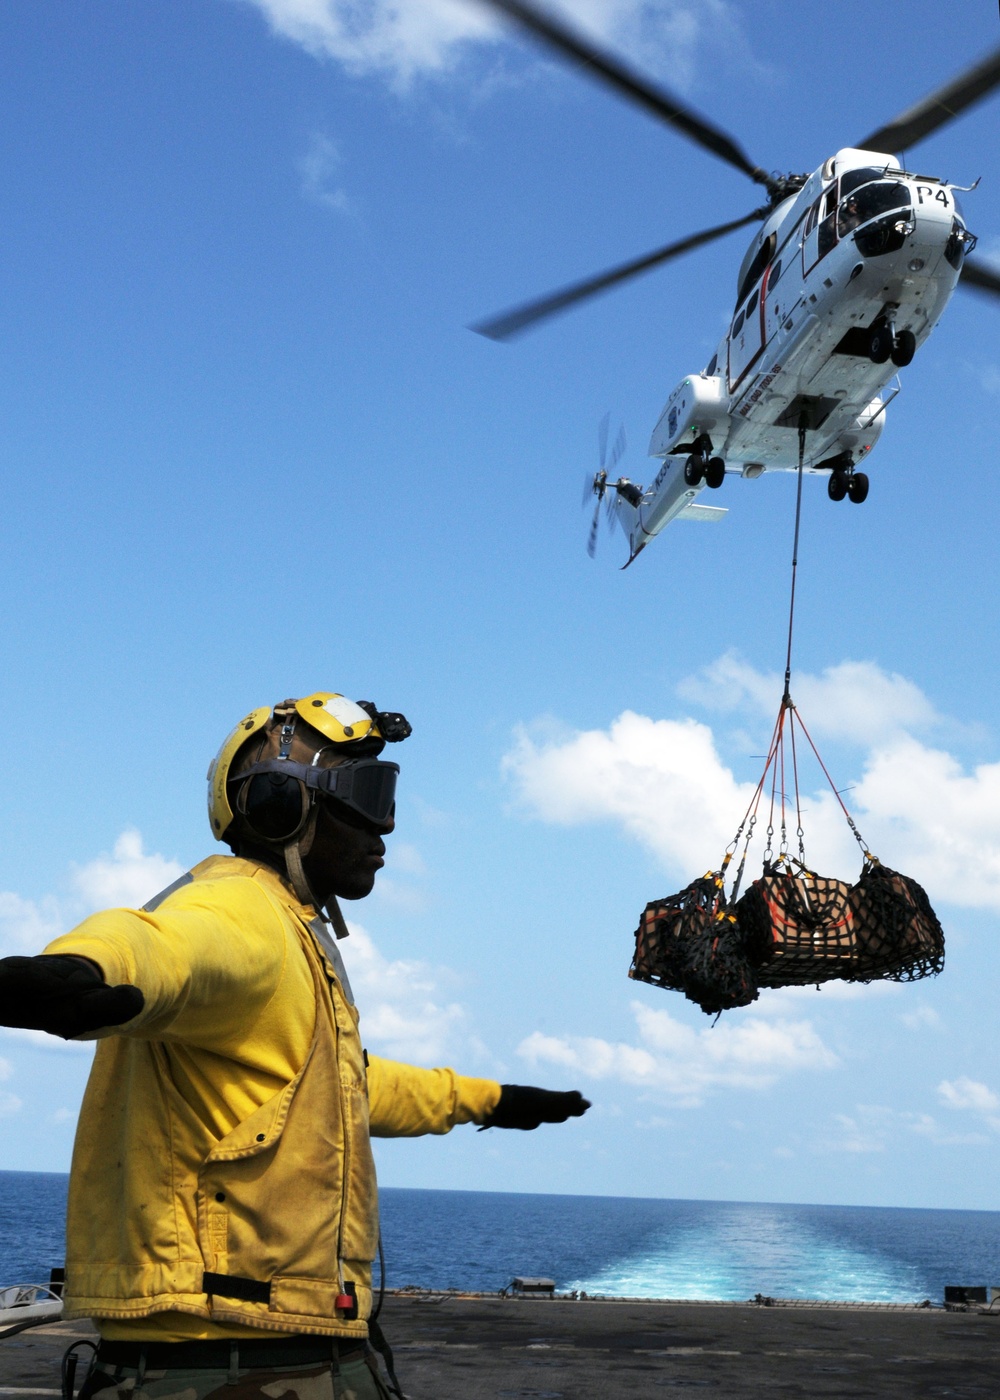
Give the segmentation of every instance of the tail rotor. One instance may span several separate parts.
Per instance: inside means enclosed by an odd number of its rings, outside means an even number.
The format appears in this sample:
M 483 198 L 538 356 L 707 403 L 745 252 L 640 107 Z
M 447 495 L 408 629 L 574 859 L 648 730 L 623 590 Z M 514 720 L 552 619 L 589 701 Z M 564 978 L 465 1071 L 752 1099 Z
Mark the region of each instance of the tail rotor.
M 599 526 L 600 508 L 606 487 L 605 481 L 601 480 L 601 472 L 594 478 L 593 491 L 598 494 L 587 542 L 587 552 L 590 558 L 595 557 Z
M 599 457 L 599 470 L 592 476 L 586 473 L 584 481 L 583 504 L 585 508 L 591 496 L 596 497 L 596 501 L 587 541 L 587 552 L 590 558 L 595 557 L 599 528 L 601 504 L 605 502 L 608 519 L 613 516 L 616 497 L 614 493 L 608 494 L 608 478 L 627 448 L 624 426 L 620 427 L 609 456 L 608 451 L 608 435 L 610 414 L 606 414 L 600 422 L 598 435 Z

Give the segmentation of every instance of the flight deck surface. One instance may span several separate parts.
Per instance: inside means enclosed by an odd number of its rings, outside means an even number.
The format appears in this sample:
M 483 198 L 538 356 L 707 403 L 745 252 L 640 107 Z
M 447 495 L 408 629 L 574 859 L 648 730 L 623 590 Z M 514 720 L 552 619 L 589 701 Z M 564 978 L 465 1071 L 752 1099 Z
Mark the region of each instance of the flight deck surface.
M 731 1400 L 758 1400 L 762 1397 L 872 1397 L 878 1400 L 960 1400 L 1000 1396 L 1000 1315 L 935 1309 L 807 1305 L 784 1306 L 426 1295 L 388 1295 L 381 1320 L 395 1357 L 398 1376 L 409 1400 L 658 1400 L 676 1391 L 712 1394 Z M 88 1326 L 61 1322 L 0 1341 L 0 1400 L 28 1400 L 59 1395 L 59 1358 L 73 1338 L 95 1335 Z

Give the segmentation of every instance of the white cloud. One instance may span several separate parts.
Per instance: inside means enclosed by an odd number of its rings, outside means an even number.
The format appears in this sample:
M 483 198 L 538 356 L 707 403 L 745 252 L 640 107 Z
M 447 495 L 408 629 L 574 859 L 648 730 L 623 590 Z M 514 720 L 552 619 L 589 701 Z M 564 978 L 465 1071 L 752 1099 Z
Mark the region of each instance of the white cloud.
M 858 1105 L 852 1114 L 833 1114 L 831 1130 L 816 1143 L 813 1150 L 820 1153 L 841 1152 L 858 1155 L 888 1152 L 902 1135 L 916 1135 L 938 1146 L 984 1146 L 995 1140 L 990 1136 L 1000 1131 L 1000 1097 L 985 1084 L 966 1077 L 960 1077 L 952 1081 L 942 1081 L 937 1090 L 939 1101 L 949 1109 L 971 1113 L 982 1121 L 971 1131 L 956 1132 L 942 1126 L 931 1113 L 898 1110 L 882 1105 Z
M 853 983 L 833 980 L 819 985 L 793 986 L 762 990 L 754 1008 L 766 1013 L 777 1012 L 786 1008 L 789 1001 L 809 1002 L 817 1007 L 834 1002 L 858 1002 L 897 996 L 904 993 L 900 983 L 885 981 L 877 981 L 869 983 Z
M 345 190 L 334 181 L 342 160 L 338 146 L 327 135 L 317 132 L 312 135 L 306 151 L 296 163 L 302 182 L 301 187 L 303 195 L 308 199 L 336 212 L 347 212 L 350 208 L 350 202 Z
M 49 942 L 72 927 L 88 914 L 107 907 L 138 907 L 181 875 L 184 868 L 175 861 L 144 851 L 141 833 L 128 829 L 117 839 L 112 853 L 103 853 L 90 862 L 72 868 L 68 893 L 61 896 L 50 895 L 34 901 L 13 892 L 0 892 L 0 956 L 37 954 Z
M 532 815 L 555 824 L 571 825 L 611 820 L 657 856 L 667 868 L 687 881 L 718 862 L 754 794 L 755 783 L 739 783 L 719 755 L 711 728 L 694 720 L 658 720 L 626 710 L 605 730 L 566 732 L 549 724 L 518 728 L 513 747 L 503 760 L 503 771 L 512 782 L 521 805 Z M 822 852 L 824 873 L 856 876 L 859 862 L 854 845 L 831 792 L 809 796 L 809 853 Z M 758 862 L 763 842 L 755 843 Z
M 142 837 L 138 831 L 129 828 L 116 841 L 112 855 L 103 854 L 83 866 L 75 868 L 72 878 L 73 889 L 89 912 L 108 907 L 139 907 L 185 872 L 183 866 L 158 854 L 144 853 Z
M 480 1056 L 483 1048 L 470 1033 L 468 1011 L 458 1002 L 447 997 L 446 983 L 455 981 L 453 974 L 415 960 L 389 960 L 378 950 L 369 934 L 352 921 L 350 940 L 342 946 L 342 953 L 361 1013 L 364 1044 L 390 1057 L 428 1064 L 440 1064 L 455 1052 Z
M 22 1106 L 21 1100 L 15 1096 L 4 1091 L 0 1091 L 0 1116 L 16 1113 Z M 0 1081 L 9 1079 L 13 1072 L 13 1066 L 5 1059 L 0 1056 Z
M 79 1055 L 92 1056 L 95 1049 L 95 1042 L 87 1042 L 63 1039 L 40 1030 L 14 1027 L 0 1027 L 0 1037 L 6 1040 L 27 1044 L 51 1054 L 78 1056 Z
M 931 1007 L 923 1005 L 917 1007 L 912 1011 L 900 1014 L 899 1021 L 911 1030 L 933 1029 L 941 1026 L 942 1020 L 938 1012 Z
M 418 848 L 411 843 L 399 842 L 393 840 L 389 861 L 392 870 L 411 876 L 422 876 L 426 874 L 426 864 Z
M 520 802 L 531 814 L 554 824 L 570 825 L 612 819 L 669 865 L 701 873 L 717 851 L 720 855 L 753 791 L 751 784 L 738 784 L 718 755 L 710 728 L 693 720 L 657 720 L 625 710 L 606 730 L 567 732 L 546 724 L 518 729 L 513 747 L 503 761 L 504 772 L 513 782 Z
M 890 864 L 903 862 L 934 895 L 967 907 L 1000 908 L 1000 763 L 980 764 L 967 774 L 957 759 L 943 750 L 928 747 L 907 736 L 869 755 L 864 775 L 851 797 L 882 845 L 901 853 Z
M 595 1037 L 555 1036 L 534 1032 L 518 1046 L 518 1053 L 533 1065 L 552 1065 L 593 1079 L 618 1081 L 668 1095 L 686 1108 L 699 1105 L 705 1093 L 714 1088 L 764 1089 L 780 1076 L 801 1070 L 833 1067 L 838 1059 L 823 1043 L 808 1021 L 768 1020 L 750 1015 L 735 1023 L 696 1030 L 671 1016 L 668 1012 L 632 1002 L 639 1044 L 611 1042 Z
M 403 88 L 417 76 L 451 73 L 473 45 L 493 44 L 521 36 L 521 31 L 478 0 L 335 0 L 245 0 L 262 12 L 275 34 L 299 44 L 314 56 L 336 60 L 354 74 L 381 73 Z M 708 51 L 714 65 L 725 60 L 753 68 L 736 8 L 725 0 L 575 0 L 560 7 L 575 26 L 629 54 L 635 61 L 665 73 L 671 88 L 690 89 L 702 48 Z
M 862 1108 L 855 1117 L 844 1114 L 834 1114 L 835 1136 L 823 1144 L 824 1150 L 836 1150 L 860 1155 L 885 1151 L 888 1139 L 889 1116 L 894 1118 L 890 1110 Z
M 1000 367 L 994 364 L 990 364 L 983 367 L 979 372 L 980 383 L 985 391 L 992 395 L 1000 395 Z
M 948 1108 L 959 1110 L 968 1110 L 985 1115 L 994 1114 L 1000 1107 L 1000 1098 L 984 1084 L 966 1077 L 961 1077 L 953 1081 L 942 1081 L 938 1088 L 939 1097 Z
M 810 732 L 869 746 L 901 732 L 921 731 L 940 723 L 940 718 L 927 698 L 914 683 L 896 673 L 888 673 L 872 662 L 846 661 L 827 668 L 818 676 L 797 672 L 794 681 L 794 700 L 807 720 Z M 783 690 L 783 674 L 759 672 L 732 650 L 677 687 L 681 697 L 722 712 L 754 710 L 772 722 Z
M 943 1130 L 932 1115 L 921 1112 L 896 1110 L 882 1105 L 858 1105 L 853 1115 L 835 1114 L 832 1119 L 833 1129 L 813 1148 L 818 1153 L 841 1152 L 857 1155 L 879 1154 L 888 1150 L 900 1135 L 911 1134 L 927 1139 L 937 1146 L 962 1146 L 983 1145 L 990 1140 L 980 1132 L 958 1134 Z
M 945 749 L 931 746 L 907 732 L 940 722 L 932 706 L 913 683 L 868 663 L 844 663 L 816 677 L 799 676 L 794 690 L 811 729 L 868 744 L 848 801 L 860 829 L 882 860 L 919 880 L 932 897 L 967 907 L 1000 909 L 1000 763 L 980 764 L 969 772 Z M 754 785 L 739 782 L 721 758 L 713 729 L 693 719 L 656 719 L 626 711 L 604 730 L 568 731 L 548 723 L 519 728 L 502 766 L 523 808 L 532 816 L 560 825 L 610 820 L 651 851 L 672 873 L 687 881 L 718 860 L 750 801 Z M 831 790 L 817 776 L 802 793 L 807 860 L 827 874 L 856 879 L 860 863 L 858 850 Z M 683 687 L 685 696 L 770 716 L 781 691 L 774 678 L 727 655 Z M 800 773 L 812 770 L 799 743 Z M 769 802 L 764 798 L 759 827 L 766 824 Z M 789 813 L 789 833 L 795 826 L 794 811 Z M 756 841 L 757 871 L 762 841 Z M 811 709 L 800 697 L 811 696 Z
M 58 901 L 51 897 L 35 902 L 12 892 L 0 892 L 0 956 L 19 955 L 24 956 L 36 953 L 48 942 L 65 930 Z
M 427 895 L 417 882 L 426 874 L 426 866 L 416 846 L 394 839 L 389 848 L 386 871 L 379 878 L 373 897 L 377 905 L 408 913 L 421 912 L 427 906 Z
M 264 13 L 275 33 L 298 44 L 317 57 L 333 58 L 355 73 L 381 72 L 405 84 L 418 73 L 439 73 L 452 67 L 468 41 L 496 37 L 499 25 L 484 5 L 459 0 L 346 0 L 248 0 Z

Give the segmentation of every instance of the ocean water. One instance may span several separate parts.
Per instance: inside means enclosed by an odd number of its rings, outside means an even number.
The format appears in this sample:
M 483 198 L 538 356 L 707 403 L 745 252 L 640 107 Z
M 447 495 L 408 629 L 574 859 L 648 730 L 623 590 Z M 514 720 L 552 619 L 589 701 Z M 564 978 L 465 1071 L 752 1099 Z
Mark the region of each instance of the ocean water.
M 485 1291 L 502 1289 L 517 1274 L 549 1276 L 562 1288 L 619 1296 L 743 1301 L 759 1293 L 786 1298 L 912 1303 L 928 1298 L 940 1303 L 945 1284 L 1000 1284 L 1000 1213 L 466 1192 L 384 1188 L 381 1195 L 387 1285 Z M 63 1175 L 0 1172 L 0 1284 L 47 1281 L 50 1267 L 61 1264 L 67 1178 Z

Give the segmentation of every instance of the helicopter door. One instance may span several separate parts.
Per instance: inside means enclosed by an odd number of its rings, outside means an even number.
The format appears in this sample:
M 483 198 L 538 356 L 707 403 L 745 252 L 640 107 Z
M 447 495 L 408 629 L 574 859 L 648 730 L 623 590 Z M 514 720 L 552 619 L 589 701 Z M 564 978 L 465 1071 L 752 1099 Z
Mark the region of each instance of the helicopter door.
M 813 206 L 807 218 L 803 244 L 803 272 L 806 276 L 835 245 L 837 241 L 836 215 L 837 203 L 837 186 L 836 181 Z

